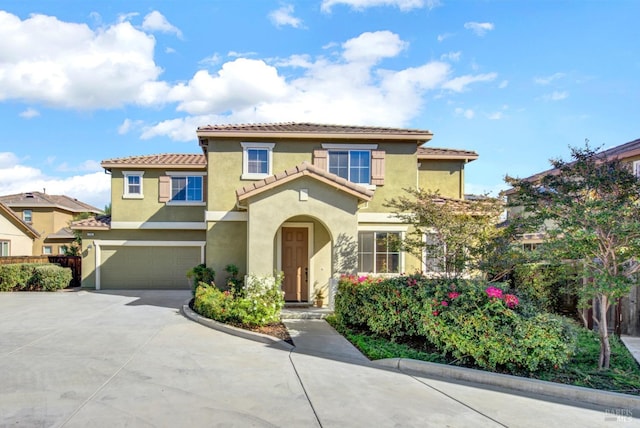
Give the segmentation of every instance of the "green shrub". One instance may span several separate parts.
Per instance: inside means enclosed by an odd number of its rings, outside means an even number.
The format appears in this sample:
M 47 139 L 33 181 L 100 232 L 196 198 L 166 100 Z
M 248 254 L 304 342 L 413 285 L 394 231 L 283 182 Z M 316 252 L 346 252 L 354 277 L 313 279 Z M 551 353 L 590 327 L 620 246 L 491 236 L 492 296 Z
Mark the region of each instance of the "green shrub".
M 214 286 L 201 282 L 195 291 L 194 310 L 201 315 L 221 322 L 251 326 L 261 326 L 280 321 L 279 320 L 281 310 L 284 305 L 283 292 L 281 291 L 282 275 L 274 277 L 262 277 L 250 276 L 247 282 L 246 295 L 235 295 L 232 290 L 220 290 Z
M 235 296 L 239 296 L 244 295 L 245 292 L 243 279 L 239 277 L 239 270 L 237 266 L 233 264 L 226 265 L 224 270 L 228 273 L 229 277 L 227 279 L 227 288 L 233 292 Z
M 200 264 L 187 271 L 187 278 L 192 281 L 192 294 L 196 295 L 195 294 L 196 289 L 200 283 L 204 283 L 208 285 L 214 285 L 215 271 L 204 264 Z
M 547 368 L 561 366 L 567 362 L 575 348 L 575 330 L 572 324 L 561 317 L 538 311 L 530 305 L 522 305 L 518 297 L 505 291 L 505 285 L 487 283 L 483 281 L 451 281 L 427 279 L 418 275 L 412 275 L 381 280 L 365 277 L 342 277 L 339 283 L 335 307 L 337 321 L 349 327 L 364 328 L 377 335 L 395 340 L 404 336 L 421 336 L 443 353 L 447 353 L 463 364 L 469 364 L 491 370 L 507 370 L 511 372 L 533 372 Z
M 20 263 L 14 264 L 0 265 L 0 291 L 13 291 L 22 290 L 27 288 L 31 277 L 33 276 L 34 268 L 38 266 L 42 266 L 44 264 L 30 263 Z
M 58 265 L 51 264 L 47 265 L 34 266 L 33 270 L 33 274 L 28 282 L 27 288 L 33 290 L 54 291 L 66 288 L 72 280 L 72 273 L 70 268 L 64 268 Z

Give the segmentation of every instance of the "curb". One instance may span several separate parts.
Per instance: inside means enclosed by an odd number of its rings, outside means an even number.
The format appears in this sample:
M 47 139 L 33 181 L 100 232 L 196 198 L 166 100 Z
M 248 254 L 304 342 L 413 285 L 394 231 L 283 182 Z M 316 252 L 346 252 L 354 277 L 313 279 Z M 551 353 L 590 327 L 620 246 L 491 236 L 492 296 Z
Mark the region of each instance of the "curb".
M 462 367 L 458 367 L 416 360 L 399 358 L 392 358 L 373 361 L 374 365 L 395 369 L 407 374 L 421 376 L 432 377 L 444 380 L 455 380 L 491 386 L 553 398 L 557 398 L 615 409 L 622 409 L 629 410 L 636 414 L 640 414 L 640 397 L 619 393 L 597 390 L 583 387 L 568 385 L 545 381 L 489 372 Z
M 211 328 L 224 333 L 276 347 L 286 351 L 291 351 L 296 347 L 280 339 L 264 334 L 250 331 L 218 322 L 200 315 L 193 311 L 188 304 L 183 304 L 181 311 L 185 317 L 204 326 Z

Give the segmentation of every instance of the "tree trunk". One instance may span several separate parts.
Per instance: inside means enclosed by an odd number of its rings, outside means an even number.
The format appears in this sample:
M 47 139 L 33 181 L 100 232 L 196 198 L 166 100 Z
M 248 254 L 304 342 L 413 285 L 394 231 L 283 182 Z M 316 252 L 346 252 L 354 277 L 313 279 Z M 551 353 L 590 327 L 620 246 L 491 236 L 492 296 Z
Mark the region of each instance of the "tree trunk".
M 599 314 L 598 329 L 600 340 L 600 344 L 599 369 L 609 369 L 610 363 L 611 348 L 610 347 L 608 332 L 607 314 L 608 306 L 608 299 L 606 295 L 600 295 L 597 300 L 599 304 L 597 309 Z

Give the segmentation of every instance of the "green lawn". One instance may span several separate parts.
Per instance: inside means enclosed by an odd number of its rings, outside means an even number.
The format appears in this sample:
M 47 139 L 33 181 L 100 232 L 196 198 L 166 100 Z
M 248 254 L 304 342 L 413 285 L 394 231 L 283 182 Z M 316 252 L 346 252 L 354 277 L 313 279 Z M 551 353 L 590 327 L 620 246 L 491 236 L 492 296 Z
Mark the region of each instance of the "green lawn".
M 640 367 L 621 341 L 615 336 L 611 337 L 612 356 L 610 370 L 598 371 L 599 343 L 598 336 L 593 332 L 584 329 L 579 332 L 577 352 L 567 365 L 556 370 L 540 372 L 530 376 L 537 379 L 635 395 L 640 395 Z M 359 349 L 365 355 L 372 360 L 388 358 L 406 358 L 445 364 L 455 365 L 455 362 L 423 342 L 417 340 L 406 343 L 396 343 L 361 332 L 348 329 L 336 323 L 335 317 L 331 316 L 327 320 L 332 326 Z

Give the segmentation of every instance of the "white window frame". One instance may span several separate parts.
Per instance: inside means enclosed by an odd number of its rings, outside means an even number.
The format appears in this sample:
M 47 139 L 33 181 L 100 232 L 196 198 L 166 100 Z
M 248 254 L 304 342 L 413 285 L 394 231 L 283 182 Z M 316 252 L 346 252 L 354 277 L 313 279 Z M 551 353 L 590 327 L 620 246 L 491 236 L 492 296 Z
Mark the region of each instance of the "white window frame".
M 171 199 L 165 204 L 169 205 L 190 206 L 206 206 L 205 197 L 205 184 L 206 174 L 201 172 L 170 171 L 165 174 L 170 177 L 170 195 L 173 195 L 173 178 L 190 177 L 201 177 L 202 181 L 202 189 L 200 201 L 179 201 Z
M 128 199 L 144 199 L 143 192 L 143 181 L 144 171 L 124 171 L 123 174 L 124 187 L 123 192 L 123 198 Z M 133 177 L 136 176 L 140 178 L 140 193 L 129 193 L 129 177 Z
M 357 251 L 358 261 L 357 263 L 359 268 L 360 261 L 359 234 L 362 232 L 385 233 L 393 233 L 398 234 L 401 240 L 404 240 L 407 228 L 406 227 L 400 228 L 396 226 L 367 226 L 358 228 L 358 246 Z M 365 275 L 370 274 L 378 276 L 398 276 L 405 271 L 405 252 L 400 250 L 398 253 L 399 257 L 398 262 L 398 272 L 375 272 L 375 250 L 373 254 L 373 262 L 374 272 L 357 271 L 359 275 Z M 375 241 L 374 243 L 374 251 L 375 249 Z
M 42 247 L 42 254 L 45 255 L 53 255 L 53 247 L 49 245 Z
M 27 209 L 22 212 L 23 221 L 26 223 L 31 224 L 33 221 L 33 213 L 31 209 Z M 27 214 L 28 212 L 28 216 Z
M 636 177 L 640 178 L 640 160 L 635 160 L 637 161 L 633 161 L 633 172 Z
M 4 240 L 0 240 L 0 256 L 10 256 L 11 254 L 11 247 L 10 242 L 12 241 Z
M 435 276 L 443 274 L 446 270 L 441 266 L 437 266 L 436 270 L 431 269 L 427 269 L 431 264 L 427 264 L 427 257 L 428 255 L 426 249 L 423 248 L 422 260 L 423 268 L 423 273 L 433 275 Z M 446 243 L 442 243 L 443 251 L 442 259 L 436 262 L 441 265 L 446 264 Z M 433 230 L 428 232 L 424 233 L 422 239 L 426 247 L 427 239 L 427 235 L 437 235 L 436 231 Z M 434 258 L 430 258 L 430 260 L 434 260 Z
M 263 179 L 269 176 L 273 175 L 272 167 L 273 161 L 273 148 L 275 147 L 275 143 L 258 142 L 240 142 L 243 150 L 243 162 L 241 179 L 246 180 L 256 180 Z M 267 173 L 249 173 L 248 154 L 250 149 L 267 150 L 267 163 L 268 161 Z

